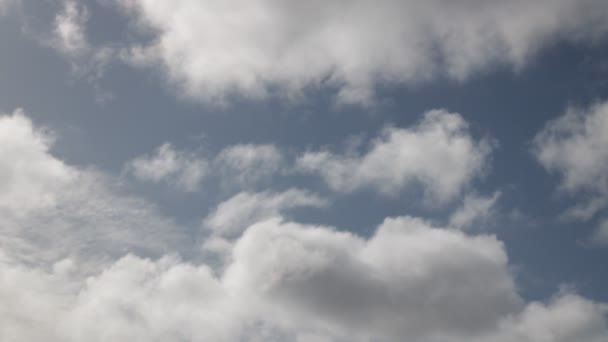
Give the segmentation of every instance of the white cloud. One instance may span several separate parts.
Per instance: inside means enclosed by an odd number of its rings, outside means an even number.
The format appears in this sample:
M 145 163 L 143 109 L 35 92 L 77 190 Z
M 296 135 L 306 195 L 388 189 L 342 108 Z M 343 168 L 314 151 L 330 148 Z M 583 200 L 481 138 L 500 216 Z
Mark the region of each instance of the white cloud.
M 561 293 L 548 303 L 527 303 L 518 295 L 503 244 L 491 235 L 472 236 L 455 229 L 432 227 L 428 222 L 412 217 L 387 218 L 368 239 L 330 227 L 287 222 L 280 216 L 282 210 L 299 206 L 318 206 L 322 199 L 297 189 L 281 193 L 249 194 L 254 204 L 233 206 L 225 215 L 236 217 L 243 215 L 254 224 L 235 234 L 232 244 L 221 246 L 229 256 L 223 270 L 212 269 L 206 260 L 185 261 L 174 255 L 189 248 L 178 238 L 182 233 L 174 223 L 158 214 L 150 204 L 125 194 L 106 177 L 92 170 L 67 165 L 49 153 L 52 140 L 20 113 L 0 117 L 0 148 L 0 185 L 26 188 L 54 199 L 33 205 L 21 200 L 19 188 L 4 194 L 7 205 L 0 206 L 0 340 L 9 342 L 150 341 L 342 341 L 489 342 L 608 342 L 607 307 L 573 294 Z M 69 175 L 58 189 L 47 185 L 65 170 Z M 29 181 L 12 181 L 16 175 Z
M 496 204 L 501 194 L 500 192 L 495 192 L 491 197 L 480 197 L 476 195 L 467 194 L 464 199 L 462 206 L 455 211 L 450 217 L 449 222 L 450 226 L 462 229 L 471 227 L 475 223 L 479 223 L 489 219 L 492 215 Z
M 207 161 L 203 158 L 195 154 L 177 150 L 169 143 L 165 143 L 156 150 L 155 155 L 138 157 L 133 160 L 127 165 L 126 170 L 130 172 L 139 180 L 157 183 L 163 181 L 168 183 L 183 191 L 190 192 L 194 192 L 199 190 L 202 182 L 207 175 L 209 166 Z
M 555 174 L 559 175 L 561 181 L 559 187 L 561 191 L 580 196 L 584 199 L 564 212 L 564 217 L 585 220 L 591 219 L 608 205 L 608 134 L 608 102 L 595 104 L 586 110 L 571 108 L 562 116 L 548 123 L 535 137 L 533 151 L 537 159 L 546 170 Z M 601 240 L 604 234 L 601 227 L 594 239 Z
M 230 0 L 181 0 L 166 2 L 146 0 L 115 0 L 143 26 L 151 29 L 156 35 L 151 44 L 131 47 L 130 58 L 136 63 L 160 66 L 179 91 L 197 100 L 223 100 L 227 95 L 238 93 L 252 97 L 262 97 L 274 91 L 296 94 L 306 88 L 326 85 L 338 89 L 340 102 L 366 102 L 372 98 L 375 84 L 414 84 L 437 78 L 464 79 L 498 65 L 507 65 L 519 70 L 542 49 L 559 41 L 590 42 L 604 37 L 608 31 L 608 4 L 603 0 L 474 1 L 470 0 L 433 0 L 421 2 L 413 0 L 347 1 L 316 1 Z
M 562 179 L 561 186 L 563 190 L 574 192 L 585 191 L 602 194 L 608 194 L 608 137 L 605 133 L 608 129 L 608 102 L 595 104 L 586 110 L 570 108 L 565 115 L 548 123 L 534 140 L 535 152 L 540 163 L 548 170 L 559 174 Z
M 253 223 L 283 214 L 287 210 L 302 207 L 324 207 L 328 205 L 327 201 L 315 194 L 299 189 L 291 189 L 286 191 L 277 193 L 268 191 L 255 193 L 249 192 L 242 192 L 219 204 L 215 210 L 207 216 L 204 222 L 204 226 L 210 229 L 216 234 L 231 237 L 238 236 L 244 230 Z
M 218 170 L 226 179 L 226 183 L 233 184 L 235 183 L 241 186 L 250 186 L 264 180 L 266 180 L 280 171 L 283 165 L 283 156 L 276 146 L 269 144 L 256 145 L 254 144 L 243 144 L 230 146 L 222 150 L 215 158 L 214 163 Z
M 76 174 L 62 162 L 52 157 L 48 153 L 49 147 L 52 143 L 53 139 L 49 132 L 34 129 L 31 122 L 24 114 L 22 110 L 18 110 L 10 115 L 0 115 L 0 209 L 7 208 L 19 213 L 24 213 L 32 209 L 52 205 L 56 200 L 56 193 L 68 183 L 73 180 Z
M 20 260 L 48 265 L 65 258 L 76 256 L 84 269 L 109 259 L 124 255 L 128 250 L 147 255 L 160 255 L 170 246 L 177 246 L 180 240 L 180 230 L 172 221 L 159 215 L 153 206 L 143 200 L 124 194 L 119 186 L 109 178 L 92 169 L 81 169 L 67 165 L 49 153 L 53 141 L 49 132 L 34 127 L 32 123 L 20 110 L 13 114 L 0 116 L 0 206 L 0 245 L 4 252 Z
M 63 2 L 63 11 L 56 16 L 54 24 L 55 33 L 54 31 L 55 41 L 51 44 L 58 50 L 68 55 L 77 56 L 87 52 L 90 48 L 86 35 L 85 29 L 85 25 L 88 20 L 88 12 L 85 6 L 81 6 L 77 1 L 67 1 Z
M 389 128 L 384 130 L 381 136 L 375 139 L 365 155 L 337 155 L 327 151 L 319 152 L 307 152 L 298 159 L 297 168 L 304 172 L 319 173 L 333 190 L 349 192 L 364 188 L 370 188 L 385 194 L 395 194 L 415 184 L 422 185 L 430 198 L 440 201 L 449 200 L 455 196 L 476 176 L 482 171 L 487 157 L 492 147 L 486 140 L 475 141 L 468 131 L 468 124 L 460 115 L 442 110 L 433 110 L 426 113 L 423 119 L 416 126 L 409 128 Z
M 369 240 L 331 227 L 313 226 L 285 222 L 276 218 L 252 225 L 237 241 L 226 273 L 217 274 L 203 264 L 197 265 L 170 256 L 154 261 L 128 255 L 100 272 L 85 279 L 28 266 L 11 264 L 0 258 L 0 296 L 4 304 L 0 309 L 0 338 L 4 341 L 35 341 L 42 338 L 48 341 L 265 341 L 406 341 L 501 342 L 519 341 L 532 342 L 607 342 L 606 307 L 570 293 L 560 294 L 548 304 L 536 302 L 526 304 L 518 295 L 507 265 L 507 257 L 501 243 L 491 236 L 472 237 L 456 230 L 434 228 L 420 219 L 402 217 L 387 219 Z

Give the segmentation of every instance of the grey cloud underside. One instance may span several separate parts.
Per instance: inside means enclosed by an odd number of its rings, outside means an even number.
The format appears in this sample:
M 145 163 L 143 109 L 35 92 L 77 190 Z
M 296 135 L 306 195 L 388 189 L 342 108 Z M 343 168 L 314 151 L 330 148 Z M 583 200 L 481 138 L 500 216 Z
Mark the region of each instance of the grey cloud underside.
M 2 193 L 0 228 L 0 339 L 4 341 L 289 341 L 452 341 L 607 342 L 606 306 L 571 293 L 559 293 L 549 303 L 526 302 L 519 296 L 502 242 L 490 235 L 470 235 L 452 228 L 438 228 L 419 218 L 403 216 L 385 219 L 368 239 L 333 227 L 301 224 L 281 217 L 281 211 L 297 206 L 325 206 L 324 200 L 306 191 L 293 189 L 280 193 L 243 193 L 225 201 L 206 222 L 221 239 L 225 227 L 230 233 L 223 245 L 224 263 L 218 269 L 205 261 L 182 260 L 175 254 L 194 247 L 186 232 L 159 213 L 143 199 L 128 196 L 111 183 L 111 177 L 65 164 L 50 153 L 52 133 L 35 127 L 22 112 L 0 117 L 0 133 L 0 186 L 11 191 Z M 223 211 L 229 206 L 236 216 L 244 215 L 236 230 Z

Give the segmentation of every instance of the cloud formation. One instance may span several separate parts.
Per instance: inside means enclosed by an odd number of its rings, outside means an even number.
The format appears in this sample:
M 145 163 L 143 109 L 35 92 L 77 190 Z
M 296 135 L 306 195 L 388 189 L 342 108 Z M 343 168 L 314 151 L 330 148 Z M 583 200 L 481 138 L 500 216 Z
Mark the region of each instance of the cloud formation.
M 230 230 L 232 242 L 225 246 L 226 262 L 219 269 L 200 256 L 180 257 L 197 238 L 188 235 L 142 199 L 127 196 L 105 176 L 96 171 L 68 165 L 52 155 L 50 133 L 37 128 L 21 112 L 0 117 L 0 152 L 0 185 L 16 187 L 5 195 L 6 204 L 0 208 L 0 340 L 9 342 L 150 341 L 337 341 L 406 341 L 501 342 L 608 342 L 607 306 L 568 292 L 560 293 L 548 302 L 527 302 L 518 294 L 503 244 L 490 234 L 471 235 L 456 229 L 437 227 L 422 219 L 408 216 L 386 218 L 368 238 L 332 227 L 289 222 L 280 211 L 298 206 L 322 206 L 323 200 L 299 189 L 280 193 L 239 194 L 222 205 L 210 216 L 221 234 L 237 217 L 244 217 L 238 230 Z M 32 205 L 22 199 L 23 189 L 53 199 Z M 48 185 L 57 179 L 63 182 L 60 189 Z
M 476 176 L 483 170 L 487 158 L 493 146 L 486 140 L 476 140 L 470 135 L 467 122 L 458 113 L 451 113 L 444 110 L 432 110 L 425 113 L 423 119 L 411 128 L 397 128 L 391 127 L 384 130 L 380 136 L 372 141 L 367 152 L 361 155 L 341 155 L 326 151 L 305 153 L 297 161 L 297 168 L 303 172 L 319 174 L 332 189 L 343 192 L 350 192 L 364 188 L 372 189 L 386 195 L 393 195 L 413 185 L 421 185 L 429 198 L 442 202 L 453 198 Z
M 52 45 L 58 50 L 68 55 L 77 56 L 86 52 L 91 48 L 87 40 L 85 29 L 88 18 L 87 8 L 74 1 L 65 1 L 63 4 L 63 11 L 56 15 L 54 25 L 55 31 L 54 33 L 55 39 Z
M 101 272 L 85 280 L 60 272 L 60 267 L 50 271 L 3 262 L 0 295 L 5 304 L 0 312 L 0 337 L 7 341 L 34 341 L 41 337 L 49 341 L 208 341 L 393 341 L 400 338 L 415 342 L 430 341 L 458 341 L 605 342 L 607 334 L 606 308 L 574 294 L 561 294 L 547 304 L 537 302 L 526 304 L 517 294 L 507 266 L 507 258 L 501 243 L 491 236 L 470 237 L 458 231 L 434 228 L 421 220 L 409 217 L 386 219 L 369 240 L 333 228 L 285 222 L 278 218 L 260 222 L 248 228 L 236 243 L 227 270 L 218 276 L 204 264 L 196 265 L 170 256 L 153 261 L 128 254 Z
M 209 166 L 207 160 L 193 153 L 176 150 L 170 143 L 164 143 L 157 149 L 153 155 L 137 157 L 126 166 L 126 170 L 138 179 L 142 181 L 147 181 L 155 183 L 166 182 L 180 190 L 188 192 L 194 192 L 199 190 L 202 184 L 203 179 L 207 176 Z
M 286 210 L 302 207 L 313 207 L 320 208 L 328 205 L 328 201 L 315 194 L 299 189 L 291 189 L 283 192 L 267 192 L 269 191 L 255 193 L 249 192 L 241 192 L 227 200 L 219 204 L 215 210 L 207 216 L 204 222 L 205 227 L 212 230 L 215 234 L 223 236 L 237 236 L 248 227 L 254 223 L 284 214 Z
M 170 220 L 158 214 L 154 206 L 141 199 L 124 194 L 119 185 L 94 169 L 82 169 L 67 165 L 49 153 L 53 141 L 52 134 L 47 130 L 35 128 L 30 120 L 19 110 L 12 114 L 0 116 L 0 206 L 0 246 L 3 253 L 11 258 L 48 266 L 64 259 L 77 258 L 83 268 L 92 267 L 130 251 L 150 256 L 159 256 L 170 246 L 177 249 L 180 239 L 180 229 Z
M 235 93 L 254 98 L 266 96 L 274 92 L 296 95 L 308 88 L 323 87 L 337 89 L 339 102 L 364 103 L 374 98 L 374 86 L 388 84 L 415 84 L 434 79 L 463 80 L 499 65 L 520 69 L 543 48 L 564 40 L 576 43 L 602 40 L 608 31 L 608 6 L 604 0 L 564 0 L 510 1 L 434 0 L 421 2 L 412 0 L 348 1 L 312 1 L 236 0 L 181 0 L 166 2 L 143 0 L 115 0 L 142 27 L 155 34 L 151 43 L 131 46 L 127 54 L 132 63 L 161 67 L 169 80 L 185 95 L 196 100 L 222 100 Z
M 534 140 L 533 151 L 538 161 L 546 170 L 559 176 L 560 180 L 559 190 L 574 195 L 580 195 L 583 199 L 577 204 L 566 211 L 563 217 L 585 220 L 589 220 L 608 206 L 608 136 L 604 133 L 608 132 L 608 102 L 602 102 L 585 109 L 571 108 L 562 116 L 548 123 L 537 135 Z M 602 236 L 600 229 L 597 236 Z
M 237 184 L 243 187 L 249 187 L 275 175 L 283 169 L 284 158 L 280 150 L 275 146 L 271 144 L 242 144 L 229 146 L 220 151 L 214 160 L 214 165 L 223 176 L 227 178 L 226 183 Z
M 457 209 L 450 217 L 449 222 L 450 226 L 462 229 L 470 228 L 474 224 L 479 225 L 489 219 L 492 215 L 496 204 L 501 195 L 501 193 L 497 191 L 491 196 L 487 197 L 483 197 L 471 194 L 467 194 L 464 198 L 462 206 Z

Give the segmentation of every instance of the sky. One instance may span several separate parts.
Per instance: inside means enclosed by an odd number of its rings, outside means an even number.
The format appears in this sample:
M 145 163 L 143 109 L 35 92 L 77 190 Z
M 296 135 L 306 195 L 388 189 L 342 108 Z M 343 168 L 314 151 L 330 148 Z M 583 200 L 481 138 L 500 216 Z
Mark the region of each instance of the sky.
M 0 0 L 0 341 L 84 341 L 459 342 L 608 342 L 608 2 L 601 0 L 374 0 L 279 1 L 275 0 Z

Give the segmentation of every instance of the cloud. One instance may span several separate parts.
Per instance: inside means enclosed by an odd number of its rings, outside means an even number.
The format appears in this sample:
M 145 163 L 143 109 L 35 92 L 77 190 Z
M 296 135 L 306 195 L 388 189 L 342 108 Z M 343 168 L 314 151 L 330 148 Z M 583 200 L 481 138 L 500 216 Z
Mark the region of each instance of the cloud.
M 151 43 L 131 46 L 127 57 L 135 64 L 160 67 L 178 91 L 196 100 L 222 100 L 236 93 L 249 97 L 260 98 L 276 92 L 291 95 L 298 94 L 308 88 L 323 87 L 337 89 L 339 101 L 349 103 L 366 103 L 374 98 L 374 86 L 389 84 L 416 84 L 435 79 L 463 80 L 498 66 L 505 66 L 520 69 L 541 50 L 561 41 L 592 42 L 604 38 L 608 30 L 608 5 L 602 0 L 475 1 L 469 0 L 434 0 L 421 2 L 412 0 L 348 1 L 333 0 L 312 2 L 260 0 L 253 1 L 181 0 L 164 3 L 146 0 L 116 0 L 147 33 L 153 32 Z
M 608 102 L 602 102 L 585 109 L 570 108 L 563 116 L 549 122 L 536 136 L 533 143 L 533 152 L 539 163 L 549 172 L 556 174 L 560 177 L 559 190 L 572 195 L 579 195 L 582 199 L 575 205 L 565 211 L 563 217 L 572 219 L 589 220 L 608 206 L 608 136 L 604 133 L 608 132 Z M 603 236 L 601 228 L 596 234 L 596 240 Z
M 425 113 L 423 119 L 415 126 L 408 128 L 387 128 L 371 143 L 368 151 L 362 155 L 337 155 L 328 151 L 314 152 L 307 152 L 297 160 L 297 167 L 301 172 L 319 173 L 332 189 L 343 192 L 350 192 L 364 188 L 369 188 L 386 195 L 393 195 L 415 184 L 423 186 L 429 198 L 442 202 L 453 198 L 476 176 L 480 174 L 492 147 L 488 141 L 484 140 L 477 141 L 469 134 L 467 122 L 457 113 L 450 113 L 444 110 L 433 110 Z
M 385 220 L 371 237 L 367 239 L 329 227 L 304 225 L 273 218 L 250 226 L 236 242 L 230 264 L 224 273 L 217 274 L 204 264 L 197 265 L 169 256 L 153 260 L 127 255 L 97 274 L 83 279 L 53 271 L 7 263 L 0 258 L 0 296 L 5 304 L 0 310 L 0 339 L 8 341 L 34 341 L 42 337 L 48 341 L 235 341 L 407 341 L 502 342 L 512 341 L 543 342 L 607 342 L 606 307 L 570 293 L 559 294 L 548 303 L 526 303 L 517 295 L 515 285 L 509 272 L 503 245 L 493 237 L 485 235 L 473 237 L 456 230 L 434 228 L 422 220 L 410 217 L 398 217 Z
M 48 206 L 56 202 L 56 194 L 67 184 L 73 180 L 77 174 L 62 162 L 50 156 L 48 150 L 53 141 L 52 134 L 43 130 L 35 130 L 31 122 L 24 114 L 23 110 L 17 110 L 11 114 L 0 115 L 0 190 L 0 209 L 9 209 L 17 213 L 25 213 L 32 209 Z
M 284 160 L 282 153 L 277 147 L 271 144 L 262 144 L 258 145 L 252 144 L 241 144 L 239 145 L 233 145 L 225 148 L 214 158 L 214 165 L 226 180 L 226 183 L 232 184 L 236 183 L 242 187 L 251 186 L 269 178 L 279 172 L 283 166 Z
M 242 231 L 255 222 L 262 221 L 279 215 L 290 209 L 301 207 L 314 207 L 318 208 L 327 206 L 329 202 L 315 194 L 299 189 L 290 189 L 283 192 L 267 192 L 269 191 L 255 193 L 249 192 L 241 192 L 227 200 L 219 204 L 215 210 L 207 216 L 204 222 L 204 226 L 210 229 L 216 234 L 224 236 L 238 236 Z
M 571 108 L 562 116 L 548 123 L 536 136 L 534 142 L 534 151 L 540 163 L 549 171 L 557 173 L 561 178 L 561 188 L 566 191 L 574 192 L 583 191 L 589 191 L 604 194 L 608 193 L 608 137 L 604 134 L 608 129 L 608 102 L 596 104 L 585 110 Z
M 136 178 L 142 181 L 147 181 L 155 183 L 166 182 L 171 185 L 180 190 L 188 192 L 194 192 L 199 190 L 205 177 L 207 176 L 209 167 L 207 160 L 195 154 L 177 150 L 169 143 L 165 143 L 157 149 L 153 155 L 140 157 L 136 158 L 126 165 L 126 170 Z
M 456 229 L 436 227 L 418 217 L 387 217 L 368 238 L 331 227 L 291 222 L 280 216 L 283 210 L 300 206 L 321 206 L 324 200 L 302 190 L 290 190 L 283 193 L 246 194 L 226 202 L 238 203 L 215 210 L 228 220 L 219 220 L 219 237 L 239 217 L 241 228 L 231 231 L 231 244 L 224 246 L 228 257 L 220 270 L 198 255 L 188 257 L 188 249 L 197 239 L 185 234 L 175 223 L 157 213 L 154 206 L 141 199 L 125 194 L 120 187 L 98 171 L 70 166 L 51 154 L 52 133 L 36 127 L 20 112 L 0 117 L 0 184 L 11 192 L 1 192 L 7 204 L 0 206 L 0 317 L 0 340 L 9 342 L 148 341 L 377 341 L 528 342 L 608 342 L 608 307 L 571 293 L 559 293 L 549 302 L 527 302 L 518 294 L 503 244 L 490 234 L 470 235 Z M 21 197 L 25 193 L 36 199 L 35 192 L 51 199 L 32 204 Z M 59 188 L 54 187 L 55 181 L 63 182 Z
M 74 1 L 65 1 L 63 4 L 63 11 L 58 14 L 55 19 L 54 25 L 55 33 L 54 31 L 55 39 L 53 45 L 56 49 L 68 55 L 76 56 L 84 54 L 91 48 L 87 40 L 85 29 L 85 25 L 89 18 L 88 12 L 86 7 L 80 5 Z
M 592 238 L 592 242 L 598 245 L 608 245 L 608 219 L 604 219 L 600 221 L 600 222 L 597 229 Z
M 462 229 L 470 228 L 473 224 L 483 222 L 492 216 L 496 203 L 500 197 L 501 193 L 497 191 L 491 197 L 480 197 L 475 195 L 467 194 L 461 207 L 456 210 L 450 217 L 449 222 L 450 226 Z
M 30 263 L 49 265 L 62 259 L 76 257 L 83 270 L 131 251 L 150 256 L 160 256 L 171 246 L 176 247 L 181 241 L 181 230 L 172 221 L 158 214 L 154 206 L 141 199 L 125 194 L 119 185 L 108 177 L 92 169 L 82 169 L 68 165 L 53 156 L 49 151 L 53 142 L 51 131 L 35 128 L 31 121 L 19 110 L 12 114 L 0 116 L 0 207 L 0 245 L 4 253 L 15 259 Z

